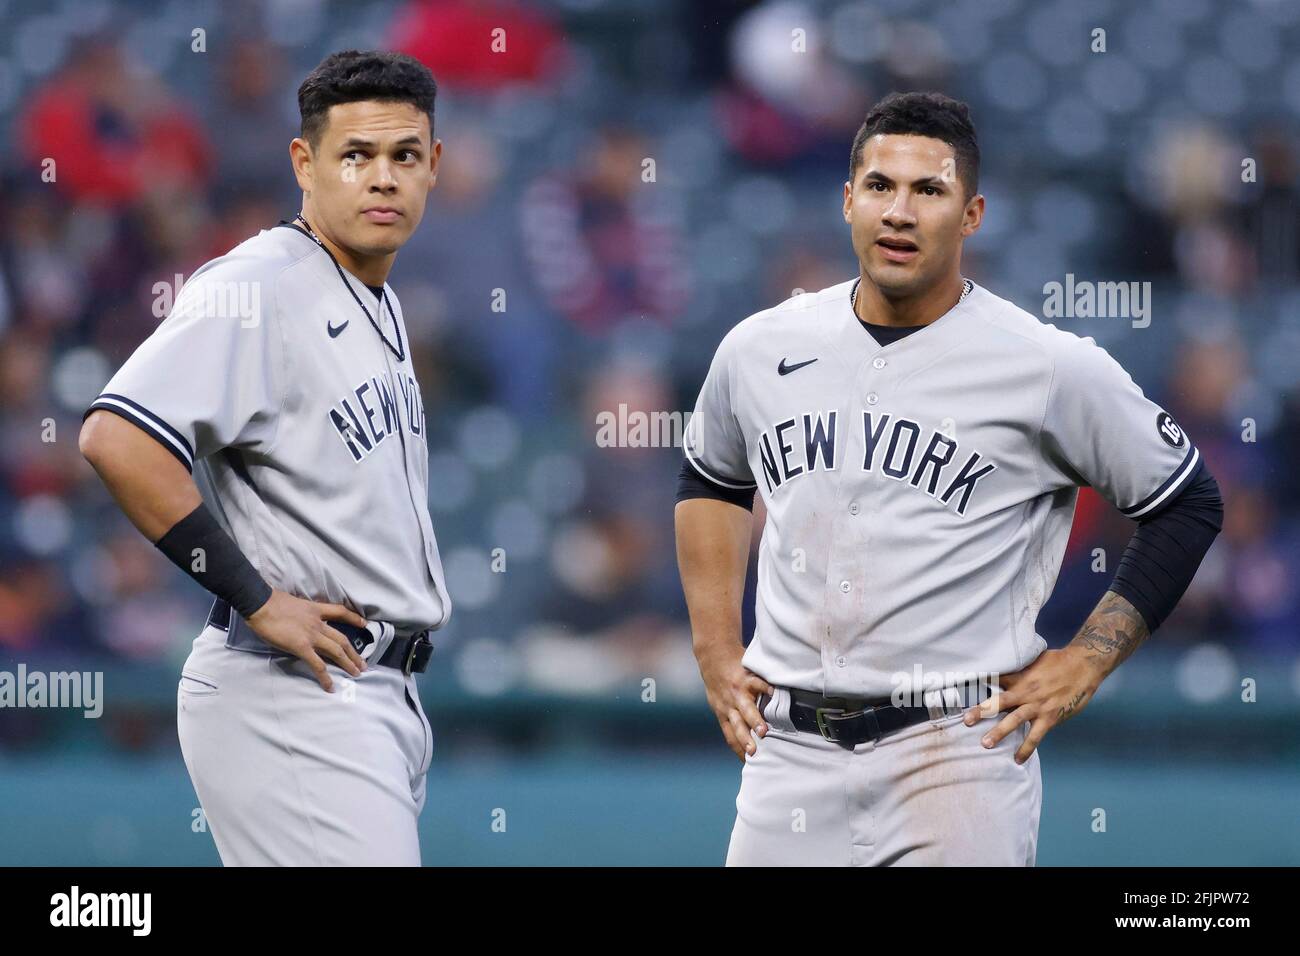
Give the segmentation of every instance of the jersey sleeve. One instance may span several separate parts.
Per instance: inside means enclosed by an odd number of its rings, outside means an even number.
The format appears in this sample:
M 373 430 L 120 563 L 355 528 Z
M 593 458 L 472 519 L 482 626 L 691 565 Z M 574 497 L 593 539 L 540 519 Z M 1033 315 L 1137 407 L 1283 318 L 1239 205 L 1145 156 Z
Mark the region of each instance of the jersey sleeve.
M 269 447 L 275 436 L 285 386 L 284 353 L 275 317 L 274 283 L 248 277 L 247 269 L 217 261 L 198 271 L 185 283 L 170 313 L 117 371 L 82 417 L 99 408 L 120 415 L 149 433 L 192 472 L 195 461 L 228 446 Z
M 684 435 L 683 445 L 686 461 L 706 480 L 725 489 L 748 490 L 756 488 L 756 483 L 749 464 L 745 439 L 734 405 L 734 381 L 733 366 L 735 330 L 723 339 L 715 354 Z
M 1175 498 L 1194 476 L 1201 456 L 1189 437 L 1165 410 L 1147 398 L 1122 366 L 1090 338 L 1073 338 L 1057 352 L 1041 430 L 1041 451 L 1046 463 L 1048 487 L 1052 490 L 1072 485 L 1093 487 L 1123 514 L 1136 520 L 1153 514 Z

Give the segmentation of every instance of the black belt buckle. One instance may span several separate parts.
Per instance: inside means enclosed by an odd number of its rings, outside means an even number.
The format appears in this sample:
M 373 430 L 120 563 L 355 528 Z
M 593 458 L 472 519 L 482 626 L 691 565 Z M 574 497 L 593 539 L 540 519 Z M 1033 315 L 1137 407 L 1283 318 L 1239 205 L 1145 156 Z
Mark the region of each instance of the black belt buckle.
M 817 707 L 815 711 L 815 718 L 818 729 L 823 737 L 828 741 L 839 744 L 850 743 L 855 744 L 875 739 L 880 736 L 881 731 L 874 707 L 851 711 L 835 708 Z M 838 725 L 851 726 L 866 730 L 866 736 L 849 741 L 839 735 Z
M 413 672 L 422 673 L 426 670 L 434 647 L 427 637 L 427 632 L 422 632 L 411 638 L 403 659 L 401 669 L 403 674 L 408 676 Z

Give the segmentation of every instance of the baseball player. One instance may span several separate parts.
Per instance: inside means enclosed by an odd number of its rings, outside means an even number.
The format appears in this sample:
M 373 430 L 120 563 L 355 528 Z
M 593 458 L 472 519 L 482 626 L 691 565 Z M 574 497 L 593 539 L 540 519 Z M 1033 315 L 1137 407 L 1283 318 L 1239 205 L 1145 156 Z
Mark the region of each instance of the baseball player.
M 432 646 L 427 633 L 445 624 L 452 609 L 429 516 L 425 415 L 400 302 L 386 282 L 397 252 L 420 223 L 442 147 L 432 135 L 436 81 L 418 61 L 397 54 L 347 51 L 327 57 L 298 89 L 302 133 L 289 146 L 293 170 L 304 195 L 300 215 L 247 240 L 194 272 L 161 325 L 113 376 L 86 414 L 79 445 L 126 515 L 164 554 L 214 595 L 215 601 L 182 672 L 178 690 L 178 728 L 182 753 L 222 860 L 225 865 L 419 865 L 417 825 L 433 743 L 412 674 L 426 670 Z
M 789 299 L 734 326 L 718 347 L 687 430 L 676 514 L 679 564 L 706 694 L 729 745 L 744 760 L 728 865 L 1034 865 L 1041 801 L 1038 745 L 1051 728 L 1083 710 L 1103 680 L 1173 610 L 1222 523 L 1218 488 L 1190 437 L 1094 341 L 1048 325 L 961 275 L 962 242 L 980 227 L 985 201 L 978 193 L 978 148 L 967 106 L 935 93 L 889 95 L 870 111 L 853 144 L 842 208 L 861 271 L 849 281 Z M 1069 535 L 1079 486 L 1090 485 L 1138 525 L 1109 589 L 1067 648 L 1050 651 L 1035 629 L 1038 612 L 1051 594 Z M 741 601 L 756 488 L 767 509 L 757 568 L 756 628 L 747 650 L 740 644 Z

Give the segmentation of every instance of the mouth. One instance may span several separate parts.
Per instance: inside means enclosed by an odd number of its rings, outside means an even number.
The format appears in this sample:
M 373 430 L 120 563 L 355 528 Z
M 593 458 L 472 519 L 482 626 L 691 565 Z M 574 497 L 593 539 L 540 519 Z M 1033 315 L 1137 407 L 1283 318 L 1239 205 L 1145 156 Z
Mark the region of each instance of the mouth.
M 363 214 L 370 222 L 386 224 L 394 222 L 401 217 L 402 213 L 392 207 L 381 206 L 377 207 L 373 207 L 363 210 Z
M 876 245 L 880 248 L 885 259 L 892 262 L 901 263 L 912 261 L 919 253 L 919 249 L 915 243 L 906 238 L 894 236 L 887 236 L 877 240 Z

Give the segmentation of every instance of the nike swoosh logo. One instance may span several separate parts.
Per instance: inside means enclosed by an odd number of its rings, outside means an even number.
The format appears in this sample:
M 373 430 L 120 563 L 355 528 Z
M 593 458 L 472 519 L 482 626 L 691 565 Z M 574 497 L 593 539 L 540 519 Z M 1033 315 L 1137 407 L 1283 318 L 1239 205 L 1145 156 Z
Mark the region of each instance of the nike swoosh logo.
M 351 320 L 345 320 L 342 324 L 336 327 L 331 324 L 327 324 L 327 330 L 330 337 L 335 339 L 348 325 Z
M 786 361 L 783 357 L 778 367 L 778 373 L 783 376 L 818 361 L 816 358 L 792 365 L 787 365 Z

